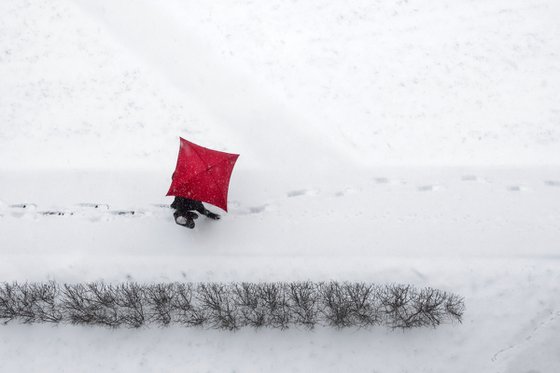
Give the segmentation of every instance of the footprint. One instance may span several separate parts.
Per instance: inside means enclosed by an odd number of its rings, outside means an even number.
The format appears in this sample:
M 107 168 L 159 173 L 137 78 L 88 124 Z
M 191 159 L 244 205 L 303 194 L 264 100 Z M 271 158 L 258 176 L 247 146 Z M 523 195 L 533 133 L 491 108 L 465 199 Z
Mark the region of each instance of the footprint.
M 424 192 L 429 192 L 438 191 L 443 189 L 443 187 L 439 185 L 422 185 L 424 186 L 419 186 L 417 187 L 417 191 Z
M 340 197 L 351 194 L 355 194 L 357 191 L 357 190 L 351 187 L 348 187 L 344 189 L 336 192 L 335 195 L 336 197 Z
M 266 205 L 259 206 L 249 207 L 249 213 L 252 214 L 258 214 L 263 212 L 267 210 L 268 205 L 264 204 Z
M 507 190 L 513 192 L 523 192 L 528 190 L 528 188 L 524 186 L 518 185 L 511 185 L 507 187 Z
M 463 175 L 461 178 L 462 181 L 477 181 L 478 179 L 479 178 L 475 175 Z
M 114 218 L 107 214 L 94 214 L 92 215 L 85 215 L 84 217 L 88 220 L 93 223 L 105 221 L 103 222 L 106 222 L 110 221 Z
M 391 181 L 387 178 L 383 177 L 378 177 L 374 178 L 375 183 L 380 184 L 387 184 Z
M 262 204 L 264 205 L 253 206 L 246 208 L 236 209 L 238 215 L 246 215 L 259 214 L 263 213 L 268 210 L 270 210 L 271 205 L 267 204 Z
M 108 210 L 109 209 L 109 205 L 108 204 L 98 203 L 79 203 L 77 206 L 85 208 L 98 209 Z
M 306 190 L 292 190 L 294 191 L 290 191 L 287 193 L 287 197 L 294 197 L 301 196 L 306 194 Z
M 558 180 L 546 180 L 545 183 L 548 186 L 556 187 L 560 187 L 560 181 Z
M 255 206 L 249 207 L 249 214 L 260 214 L 264 212 L 268 209 L 268 205 L 264 205 L 260 206 Z
M 74 215 L 74 213 L 70 211 L 48 210 L 50 211 L 41 211 L 38 213 L 44 216 L 70 216 Z
M 116 210 L 109 212 L 113 215 L 122 216 L 129 216 L 138 215 L 139 213 L 138 211 L 130 210 Z
M 30 203 L 22 203 L 18 204 L 14 204 L 9 206 L 10 208 L 20 210 L 18 209 L 36 210 L 37 206 L 36 204 Z
M 488 181 L 484 178 L 476 175 L 467 174 L 469 175 L 463 175 L 461 178 L 462 181 L 469 182 L 486 182 Z
M 27 215 L 29 213 L 36 211 L 37 207 L 37 205 L 32 203 L 22 203 L 18 204 L 15 204 L 9 205 L 9 207 L 11 211 L 11 216 L 16 218 L 20 218 Z
M 290 198 L 302 196 L 313 196 L 318 194 L 318 190 L 314 189 L 301 189 L 297 190 L 294 190 L 287 192 L 287 197 Z
M 152 212 L 160 211 L 168 209 L 171 209 L 170 204 L 151 204 L 152 208 Z
M 391 186 L 403 185 L 407 184 L 407 182 L 402 180 L 397 179 L 393 179 L 385 177 L 377 177 L 373 178 L 374 183 L 378 184 L 379 185 L 393 185 Z

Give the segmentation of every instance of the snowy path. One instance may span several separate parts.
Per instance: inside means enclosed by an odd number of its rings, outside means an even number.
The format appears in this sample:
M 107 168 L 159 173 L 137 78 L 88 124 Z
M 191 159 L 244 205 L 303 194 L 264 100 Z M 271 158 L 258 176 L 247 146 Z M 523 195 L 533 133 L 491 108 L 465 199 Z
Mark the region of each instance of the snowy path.
M 296 184 L 292 181 L 269 183 L 274 178 L 265 173 L 235 172 L 230 195 L 231 210 L 219 223 L 200 218 L 194 231 L 180 230 L 172 221 L 171 210 L 162 207 L 172 199 L 163 196 L 169 183 L 167 175 L 137 172 L 104 173 L 98 172 L 28 174 L 4 173 L 0 193 L 1 232 L 5 243 L 4 254 L 31 253 L 36 245 L 50 247 L 53 255 L 92 255 L 169 255 L 269 256 L 404 256 L 408 257 L 463 256 L 557 257 L 558 253 L 554 242 L 560 242 L 560 170 L 554 168 L 530 169 L 454 169 L 450 168 L 398 169 L 353 170 L 347 177 L 338 173 L 335 178 L 313 176 L 308 184 Z M 34 186 L 39 178 L 43 187 L 40 191 Z M 98 209 L 86 204 L 100 204 Z

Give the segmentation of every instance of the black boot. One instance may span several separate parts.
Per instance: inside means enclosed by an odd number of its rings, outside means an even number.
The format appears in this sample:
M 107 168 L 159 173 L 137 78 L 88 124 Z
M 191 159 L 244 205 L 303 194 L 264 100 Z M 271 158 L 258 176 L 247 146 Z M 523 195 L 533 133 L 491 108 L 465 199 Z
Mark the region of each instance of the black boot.
M 195 212 L 188 211 L 183 214 L 182 214 L 177 211 L 174 214 L 174 216 L 176 224 L 187 227 L 188 228 L 193 229 L 195 226 L 194 220 L 198 218 L 198 216 Z

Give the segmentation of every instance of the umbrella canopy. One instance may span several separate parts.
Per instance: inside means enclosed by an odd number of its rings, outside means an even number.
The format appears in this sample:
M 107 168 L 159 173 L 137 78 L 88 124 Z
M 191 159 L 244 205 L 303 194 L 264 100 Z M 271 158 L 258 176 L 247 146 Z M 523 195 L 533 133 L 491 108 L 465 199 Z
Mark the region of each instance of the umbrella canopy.
M 180 138 L 180 146 L 177 163 L 170 188 L 167 194 L 169 196 L 178 196 L 210 203 L 227 211 L 227 200 L 229 184 L 232 171 L 236 161 L 239 155 L 209 149 Z

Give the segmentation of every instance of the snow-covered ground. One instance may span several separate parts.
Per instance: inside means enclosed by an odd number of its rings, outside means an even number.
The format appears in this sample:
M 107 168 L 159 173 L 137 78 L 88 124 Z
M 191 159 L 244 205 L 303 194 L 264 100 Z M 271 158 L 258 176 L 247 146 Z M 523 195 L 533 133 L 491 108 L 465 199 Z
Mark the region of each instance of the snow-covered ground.
M 560 372 L 560 22 L 560 3 L 554 0 L 432 1 L 356 1 L 348 2 L 295 1 L 230 2 L 136 1 L 33 1 L 3 0 L 0 11 L 0 281 L 187 281 L 358 280 L 431 286 L 463 295 L 467 306 L 463 324 L 400 332 L 385 330 L 243 330 L 235 333 L 184 328 L 120 330 L 11 324 L 0 328 L 0 370 L 10 372 L 163 371 L 504 372 Z M 165 197 L 178 150 L 178 135 L 208 147 L 241 154 L 231 180 L 230 211 L 218 222 L 200 219 L 193 232 L 174 225 Z

